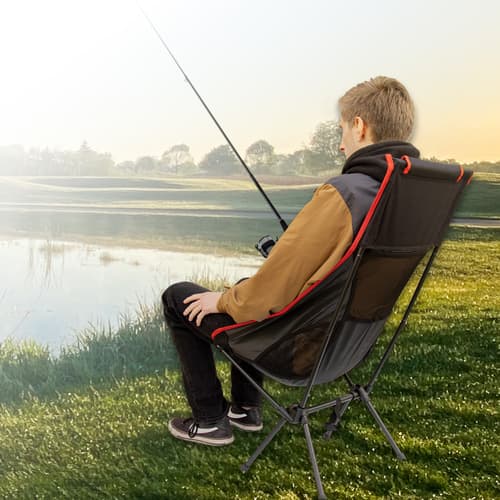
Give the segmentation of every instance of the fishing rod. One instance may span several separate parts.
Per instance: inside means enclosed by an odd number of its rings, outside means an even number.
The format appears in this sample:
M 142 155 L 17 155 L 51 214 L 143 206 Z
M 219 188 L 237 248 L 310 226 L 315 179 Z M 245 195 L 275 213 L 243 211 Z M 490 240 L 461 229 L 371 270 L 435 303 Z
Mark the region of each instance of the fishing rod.
M 157 29 L 141 5 L 137 2 L 139 8 L 147 21 L 167 51 L 202 104 L 223 136 L 234 153 L 251 178 L 255 185 L 262 195 L 278 219 L 284 232 L 288 226 L 275 207 L 247 165 L 211 111 L 183 69 Z M 272 240 L 269 236 L 265 236 L 256 244 L 256 248 L 267 258 L 268 251 L 265 255 L 260 247 L 266 247 L 269 243 L 269 239 Z M 274 246 L 274 240 L 270 246 Z

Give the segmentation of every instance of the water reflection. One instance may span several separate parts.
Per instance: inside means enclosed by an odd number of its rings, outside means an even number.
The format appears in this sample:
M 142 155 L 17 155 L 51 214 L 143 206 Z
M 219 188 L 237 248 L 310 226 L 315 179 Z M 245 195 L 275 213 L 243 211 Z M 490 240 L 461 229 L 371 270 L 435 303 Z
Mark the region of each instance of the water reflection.
M 0 330 L 0 341 L 10 336 L 16 339 L 29 338 L 50 346 L 55 353 L 63 343 L 71 343 L 75 333 L 92 323 L 116 325 L 121 315 L 133 315 L 139 303 L 151 303 L 158 300 L 160 291 L 173 282 L 207 274 L 214 277 L 224 276 L 229 282 L 253 274 L 260 261 L 258 257 L 218 257 L 196 253 L 189 253 L 142 249 L 130 249 L 117 246 L 105 248 L 95 245 L 54 240 L 30 239 L 0 240 L 0 257 L 2 264 L 0 291 L 0 312 L 2 319 Z
M 235 241 L 244 248 L 252 248 L 256 241 L 265 234 L 277 235 L 281 232 L 278 223 L 271 218 L 214 216 L 208 217 L 197 215 L 174 215 L 111 213 L 40 211 L 7 210 L 3 208 L 0 212 L 0 234 L 21 234 L 48 240 L 71 240 L 76 239 L 90 241 L 97 239 L 133 240 L 147 243 L 148 248 L 188 241 L 192 243 L 201 242 L 204 247 L 213 246 L 224 247 L 234 250 Z

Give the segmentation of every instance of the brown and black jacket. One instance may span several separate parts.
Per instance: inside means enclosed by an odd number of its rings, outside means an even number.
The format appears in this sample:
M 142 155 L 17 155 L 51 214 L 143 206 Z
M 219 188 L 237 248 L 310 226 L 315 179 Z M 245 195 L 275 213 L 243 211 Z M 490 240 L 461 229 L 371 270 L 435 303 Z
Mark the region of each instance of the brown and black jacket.
M 235 285 L 226 291 L 219 300 L 217 305 L 219 312 L 227 313 L 238 323 L 250 320 L 261 320 L 272 314 L 280 311 L 306 289 L 324 277 L 342 257 L 351 244 L 378 190 L 386 170 L 385 154 L 389 153 L 398 158 L 404 156 L 419 157 L 419 151 L 409 143 L 397 141 L 387 141 L 373 144 L 357 151 L 348 158 L 340 176 L 334 177 L 318 188 L 311 199 L 298 214 L 273 248 L 269 256 L 254 276 Z

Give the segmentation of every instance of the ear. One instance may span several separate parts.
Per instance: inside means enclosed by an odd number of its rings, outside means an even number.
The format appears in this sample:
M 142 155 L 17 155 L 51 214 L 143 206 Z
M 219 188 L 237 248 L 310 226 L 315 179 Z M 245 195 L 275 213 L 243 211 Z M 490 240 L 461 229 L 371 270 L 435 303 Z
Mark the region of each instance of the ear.
M 360 142 L 366 139 L 367 133 L 367 124 L 360 116 L 356 116 L 353 121 L 353 129 L 356 135 L 356 137 Z

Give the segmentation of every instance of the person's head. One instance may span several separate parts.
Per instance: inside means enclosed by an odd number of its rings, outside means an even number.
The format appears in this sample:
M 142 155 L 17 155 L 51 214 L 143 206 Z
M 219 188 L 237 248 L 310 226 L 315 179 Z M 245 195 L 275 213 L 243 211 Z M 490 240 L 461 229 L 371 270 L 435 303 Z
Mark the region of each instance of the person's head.
M 347 158 L 362 147 L 378 142 L 392 140 L 407 141 L 412 133 L 414 122 L 414 105 L 406 87 L 396 79 L 382 76 L 378 76 L 367 81 L 361 83 L 348 90 L 339 100 L 340 122 L 343 133 L 340 149 L 344 152 Z

